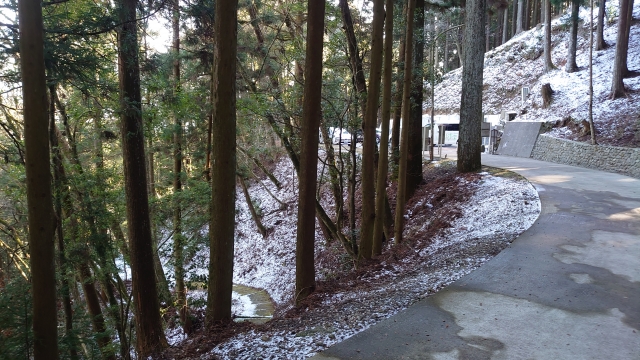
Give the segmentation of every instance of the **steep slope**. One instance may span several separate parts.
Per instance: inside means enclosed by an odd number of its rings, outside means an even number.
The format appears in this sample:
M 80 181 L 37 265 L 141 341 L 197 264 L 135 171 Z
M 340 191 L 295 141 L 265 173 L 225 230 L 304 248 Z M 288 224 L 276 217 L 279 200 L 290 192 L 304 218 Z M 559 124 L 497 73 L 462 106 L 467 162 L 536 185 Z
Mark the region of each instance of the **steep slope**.
M 564 25 L 566 16 L 554 20 L 552 24 L 552 61 L 559 68 L 545 74 L 542 54 L 544 27 L 540 25 L 515 37 L 501 46 L 485 54 L 483 110 L 486 114 L 499 114 L 503 111 L 514 111 L 519 113 L 518 120 L 549 122 L 554 128 L 550 131 L 553 136 L 575 140 L 589 140 L 584 134 L 584 121 L 588 120 L 589 82 L 589 9 L 583 8 L 580 13 L 577 60 L 579 71 L 569 74 L 564 71 L 569 35 Z M 606 42 L 610 45 L 607 49 L 593 53 L 594 119 L 599 143 L 617 146 L 640 147 L 640 76 L 624 79 L 629 96 L 623 99 L 609 100 L 617 32 L 618 0 L 607 1 L 607 19 L 604 32 Z M 459 113 L 461 85 L 461 68 L 444 75 L 442 82 L 435 87 L 435 111 L 440 114 Z M 640 9 L 640 3 L 635 2 L 629 43 L 628 66 L 630 70 L 640 71 Z M 543 108 L 541 86 L 548 82 L 554 91 L 552 103 L 548 108 Z M 530 87 L 530 94 L 524 103 L 520 100 L 522 86 Z M 594 8 L 594 21 L 597 12 Z

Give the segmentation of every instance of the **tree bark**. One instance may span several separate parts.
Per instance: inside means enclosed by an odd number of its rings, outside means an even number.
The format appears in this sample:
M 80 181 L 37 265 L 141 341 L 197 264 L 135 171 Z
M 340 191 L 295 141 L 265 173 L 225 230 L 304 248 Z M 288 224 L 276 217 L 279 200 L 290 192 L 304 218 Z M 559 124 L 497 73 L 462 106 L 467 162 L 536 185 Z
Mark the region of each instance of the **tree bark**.
M 108 335 L 103 314 L 100 306 L 98 294 L 88 263 L 84 262 L 79 265 L 79 271 L 88 311 L 91 316 L 91 320 L 94 331 L 96 334 L 98 345 L 105 359 L 115 360 L 115 355 L 110 349 L 110 345 L 111 341 Z
M 518 33 L 517 28 L 517 23 L 519 15 L 519 4 L 520 0 L 513 0 L 512 3 L 512 10 L 511 31 L 511 38 L 515 37 Z
M 501 44 L 507 43 L 508 39 L 508 34 L 509 24 L 508 19 L 509 11 L 508 4 L 507 7 L 504 9 L 502 21 L 503 21 L 502 30 L 501 37 L 502 35 L 502 40 Z
M 403 241 L 404 217 L 406 198 L 407 155 L 408 151 L 409 123 L 411 95 L 410 91 L 411 87 L 412 73 L 413 37 L 414 15 L 416 0 L 408 0 L 407 13 L 407 25 L 405 38 L 404 69 L 403 98 L 402 125 L 402 132 L 400 156 L 398 175 L 398 182 L 396 200 L 394 235 L 395 243 L 398 244 Z
M 491 50 L 490 34 L 491 14 L 486 13 L 486 19 L 487 23 L 485 26 L 485 52 L 487 52 Z
M 565 69 L 566 72 L 571 73 L 577 71 L 578 69 L 576 62 L 577 39 L 579 15 L 579 10 L 580 0 L 571 0 L 571 20 L 570 39 L 567 57 L 567 61 Z
M 245 181 L 242 175 L 238 174 L 237 173 L 237 177 L 243 191 L 244 196 L 246 202 L 248 206 L 253 220 L 257 227 L 259 232 L 263 237 L 263 238 L 267 236 L 267 230 L 262 223 L 258 214 L 254 206 Z
M 424 76 L 423 66 L 424 60 L 424 0 L 416 0 L 414 20 L 414 54 L 412 70 L 411 111 L 408 125 L 409 131 L 407 161 L 407 168 L 405 201 L 409 199 L 414 193 L 422 180 L 422 115 Z
M 523 31 L 524 31 L 525 22 L 524 17 L 525 19 L 526 13 L 525 15 L 526 0 L 518 0 L 517 12 L 516 27 L 515 34 L 519 34 Z
M 627 17 L 627 21 L 624 34 L 624 45 L 626 50 L 622 53 L 623 59 L 620 61 L 623 65 L 623 78 L 627 78 L 630 74 L 627 63 L 628 53 L 628 47 L 630 36 L 630 29 L 632 21 L 633 8 L 634 0 L 629 0 L 628 2 Z
M 206 322 L 209 326 L 222 321 L 226 322 L 231 320 L 231 308 L 234 244 L 235 206 L 236 133 L 236 73 L 237 39 L 237 0 L 216 3 L 215 18 L 214 79 L 214 108 L 212 150 L 212 192 L 209 236 L 210 244 L 210 264 Z
M 506 12 L 504 8 L 500 8 L 498 11 L 498 14 L 496 18 L 497 28 L 495 35 L 495 42 L 494 40 L 495 47 L 502 45 L 503 41 L 502 42 L 503 29 L 504 25 L 503 20 L 505 12 Z
M 382 72 L 383 30 L 385 18 L 384 9 L 384 0 L 375 0 L 373 6 L 371 61 L 369 80 L 369 89 L 367 99 L 366 113 L 364 119 L 364 129 L 361 190 L 362 194 L 362 210 L 360 238 L 360 257 L 370 259 L 372 255 L 374 223 L 376 218 L 374 181 L 376 176 L 374 164 L 376 141 L 376 134 L 375 130 L 377 121 L 378 104 Z
M 69 355 L 71 359 L 78 359 L 77 347 L 77 338 L 73 332 L 73 314 L 70 293 L 69 289 L 74 277 L 69 273 L 68 262 L 65 252 L 65 245 L 63 227 L 63 202 L 70 205 L 71 200 L 68 189 L 68 182 L 63 163 L 63 157 L 58 143 L 57 130 L 55 123 L 55 91 L 56 85 L 52 84 L 49 87 L 50 98 L 49 105 L 49 142 L 51 149 L 54 174 L 53 178 L 54 204 L 56 224 L 56 233 L 58 241 L 58 264 L 60 271 L 60 277 L 62 300 L 65 317 L 65 335 L 69 344 Z M 0 279 L 0 289 L 3 287 Z
M 392 126 L 391 143 L 392 162 L 398 167 L 400 152 L 400 138 L 401 116 L 403 96 L 403 82 L 404 62 L 406 31 L 401 36 L 398 49 L 400 55 L 396 66 L 397 70 L 396 91 L 394 98 L 394 110 Z M 402 17 L 406 22 L 407 5 L 408 1 L 404 1 Z M 388 134 L 383 134 L 383 136 L 388 136 Z
M 487 3 L 483 0 L 470 0 L 466 2 L 465 39 L 465 46 L 467 50 L 467 54 L 464 59 L 462 79 L 462 91 L 460 113 L 460 121 L 457 168 L 459 172 L 472 172 L 481 169 L 481 133 L 482 111 L 482 90 L 484 55 L 482 43 L 474 40 L 484 31 L 484 15 Z
M 598 51 L 606 49 L 608 46 L 604 39 L 603 31 L 604 29 L 604 21 L 606 6 L 606 0 L 599 0 L 599 5 L 597 21 L 596 40 L 596 50 Z
M 180 15 L 179 0 L 174 0 L 172 6 L 172 25 L 173 39 L 172 43 L 173 67 L 173 113 L 174 123 L 173 144 L 174 148 L 173 181 L 173 257 L 174 263 L 175 285 L 174 290 L 176 298 L 175 306 L 178 310 L 180 321 L 186 334 L 189 334 L 191 330 L 187 322 L 188 316 L 188 309 L 186 299 L 186 292 L 184 280 L 184 257 L 183 252 L 185 240 L 182 231 L 182 209 L 180 197 L 182 190 L 182 120 L 180 117 L 178 108 L 180 104 L 179 98 L 181 91 L 180 37 Z
M 526 0 L 525 13 L 524 19 L 523 30 L 528 30 L 531 28 L 532 10 L 532 2 L 535 0 Z
M 595 125 L 593 119 L 593 100 L 594 96 L 593 83 L 593 45 L 594 40 L 592 23 L 590 26 L 589 49 L 589 111 L 588 109 L 589 117 L 589 121 L 592 145 L 597 145 Z M 593 19 L 593 0 L 590 0 L 590 18 Z
M 119 28 L 118 43 L 121 114 L 121 126 L 124 174 L 128 229 L 129 234 L 132 277 L 132 290 L 136 318 L 137 350 L 141 356 L 145 357 L 168 346 L 161 323 L 155 277 L 146 180 L 146 171 L 143 129 L 141 115 L 140 73 L 138 59 L 137 22 L 136 17 L 137 0 L 120 0 L 120 21 L 123 25 Z
M 628 11 L 630 7 L 629 4 L 632 0 L 620 0 L 618 28 L 618 32 L 616 44 L 616 50 L 613 69 L 612 86 L 610 96 L 611 99 L 627 96 L 623 80 L 626 73 L 625 71 L 627 67 L 626 63 L 628 48 L 628 36 L 625 41 L 625 32 L 628 33 L 628 28 L 630 27 Z
M 366 95 L 367 91 L 363 68 L 362 64 L 362 60 L 359 54 L 358 43 L 354 33 L 352 16 L 348 5 L 347 0 L 339 0 L 339 6 L 341 11 L 344 28 L 347 38 L 349 59 L 354 81 L 361 113 L 364 115 L 366 111 Z
M 322 116 L 321 96 L 322 84 L 322 62 L 325 8 L 325 0 L 310 1 L 307 6 L 308 13 L 305 66 L 305 73 L 302 134 L 302 148 L 300 160 L 298 220 L 297 229 L 296 252 L 296 288 L 294 298 L 297 306 L 315 290 L 315 263 L 314 253 L 315 235 L 315 214 L 317 171 L 318 141 L 318 135 L 320 120 Z
M 20 41 L 20 61 L 23 89 L 23 108 L 26 156 L 25 167 L 26 171 L 30 262 L 33 305 L 32 309 L 33 313 L 34 359 L 58 359 L 57 330 L 56 289 L 55 283 L 54 220 L 49 163 L 49 150 L 46 83 L 44 56 L 44 36 L 41 1 L 31 0 L 19 0 L 18 6 Z
M 375 209 L 376 217 L 374 225 L 372 251 L 373 256 L 382 254 L 382 243 L 384 232 L 384 223 L 387 216 L 385 206 L 387 200 L 386 187 L 388 168 L 388 142 L 389 124 L 391 101 L 391 79 L 393 50 L 393 0 L 386 0 L 386 14 L 384 30 L 384 58 L 382 88 L 383 86 L 381 135 L 376 188 L 376 207 Z
M 551 54 L 551 37 L 552 33 L 551 24 L 551 0 L 543 0 L 544 4 L 544 20 L 545 24 L 544 39 L 544 67 L 546 73 L 556 68 L 552 63 Z

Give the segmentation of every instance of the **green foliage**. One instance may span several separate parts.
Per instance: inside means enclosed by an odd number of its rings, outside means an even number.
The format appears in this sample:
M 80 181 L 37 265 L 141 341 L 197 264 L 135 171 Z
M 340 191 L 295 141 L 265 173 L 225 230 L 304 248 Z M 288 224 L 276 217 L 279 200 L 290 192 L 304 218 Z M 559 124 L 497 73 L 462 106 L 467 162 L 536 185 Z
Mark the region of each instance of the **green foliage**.
M 0 325 L 0 359 L 5 360 L 22 359 L 26 359 L 30 357 L 33 340 L 32 325 L 32 318 L 30 286 L 25 280 L 20 277 L 15 277 L 0 290 Z

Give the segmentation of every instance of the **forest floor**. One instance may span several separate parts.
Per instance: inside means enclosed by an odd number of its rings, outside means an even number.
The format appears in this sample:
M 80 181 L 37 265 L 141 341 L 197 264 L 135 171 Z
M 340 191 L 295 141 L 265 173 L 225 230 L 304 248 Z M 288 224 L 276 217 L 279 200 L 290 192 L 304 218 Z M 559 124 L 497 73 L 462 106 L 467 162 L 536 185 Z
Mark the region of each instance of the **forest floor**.
M 236 204 L 236 242 L 234 270 L 234 283 L 264 289 L 270 294 L 277 308 L 272 319 L 264 324 L 240 322 L 207 330 L 203 327 L 204 307 L 193 305 L 207 293 L 202 290 L 190 291 L 194 331 L 186 337 L 181 327 L 175 325 L 166 331 L 171 347 L 155 359 L 304 359 L 365 329 L 439 290 L 482 265 L 510 244 L 516 237 L 533 224 L 541 209 L 537 192 L 531 184 L 516 174 L 493 168 L 485 168 L 480 173 L 456 174 L 454 162 L 446 161 L 425 166 L 424 182 L 407 205 L 405 242 L 397 247 L 386 241 L 383 255 L 356 268 L 338 243 L 326 244 L 318 228 L 316 234 L 316 255 L 317 289 L 301 307 L 293 307 L 295 275 L 295 231 L 297 211 L 296 177 L 288 158 L 275 163 L 274 174 L 281 183 L 280 189 L 268 180 L 253 183 L 249 190 L 253 203 L 258 204 L 269 234 L 263 239 L 250 217 L 245 199 L 240 194 Z M 234 294 L 234 314 L 239 317 L 250 317 L 255 307 L 245 297 Z M 209 252 L 202 249 L 191 261 L 192 275 L 206 273 Z M 322 203 L 331 215 L 332 210 L 327 189 L 321 187 Z M 388 189 L 392 210 L 395 206 L 395 188 L 392 184 Z M 320 165 L 320 176 L 324 174 Z

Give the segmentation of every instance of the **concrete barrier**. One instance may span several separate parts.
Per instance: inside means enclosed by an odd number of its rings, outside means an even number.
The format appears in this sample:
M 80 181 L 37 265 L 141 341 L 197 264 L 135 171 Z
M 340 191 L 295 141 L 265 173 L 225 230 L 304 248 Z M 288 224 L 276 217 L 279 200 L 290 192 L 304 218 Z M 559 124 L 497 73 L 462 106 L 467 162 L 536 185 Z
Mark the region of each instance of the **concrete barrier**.
M 545 134 L 538 136 L 538 137 L 530 157 L 539 160 L 577 166 L 622 174 L 640 179 L 640 148 L 630 148 L 596 145 L 555 138 Z
M 504 134 L 503 132 L 497 152 L 497 154 L 529 158 L 531 154 L 539 134 L 541 130 L 542 122 L 518 122 L 514 121 L 505 123 Z

